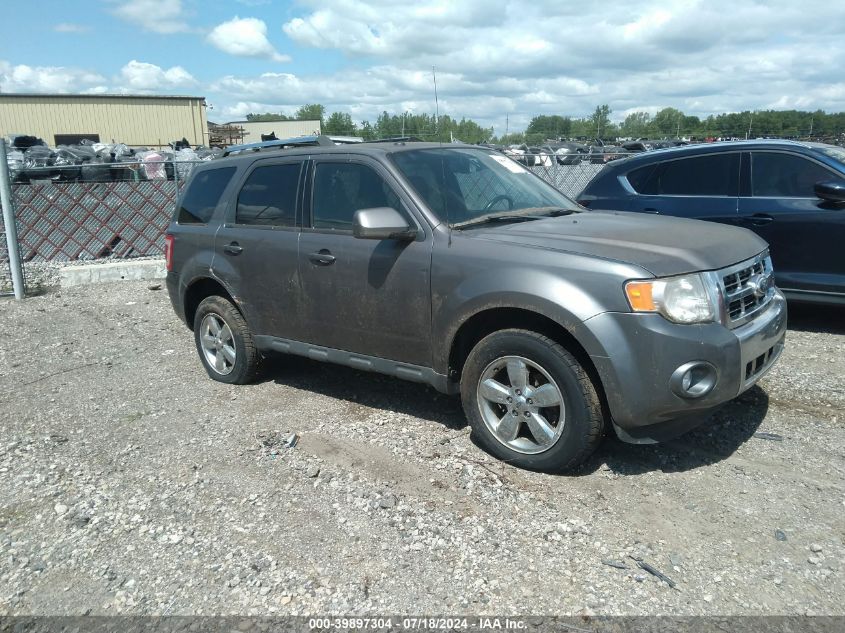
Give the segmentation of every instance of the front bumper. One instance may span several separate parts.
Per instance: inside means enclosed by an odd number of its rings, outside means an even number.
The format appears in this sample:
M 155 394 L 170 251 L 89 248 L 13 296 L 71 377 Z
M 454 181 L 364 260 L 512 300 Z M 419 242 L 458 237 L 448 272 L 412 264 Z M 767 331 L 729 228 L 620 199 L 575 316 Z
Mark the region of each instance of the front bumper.
M 590 355 L 603 385 L 617 434 L 625 441 L 641 443 L 666 440 L 681 434 L 705 421 L 713 411 L 751 387 L 772 367 L 783 350 L 787 318 L 786 300 L 778 291 L 767 307 L 751 321 L 732 330 L 720 324 L 681 325 L 672 323 L 656 314 L 603 313 L 584 323 L 608 352 Z M 714 373 L 713 385 L 705 394 L 694 397 L 682 397 L 672 388 L 673 376 L 679 368 L 691 363 L 710 367 Z

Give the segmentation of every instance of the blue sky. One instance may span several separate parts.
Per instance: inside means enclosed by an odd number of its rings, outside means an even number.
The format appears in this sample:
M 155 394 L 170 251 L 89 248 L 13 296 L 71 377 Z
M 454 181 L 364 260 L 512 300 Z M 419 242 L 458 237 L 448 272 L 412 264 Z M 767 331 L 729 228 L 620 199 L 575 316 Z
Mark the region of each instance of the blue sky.
M 441 112 L 470 117 L 501 130 L 506 115 L 514 131 L 538 114 L 588 115 L 598 104 L 609 103 L 617 121 L 636 109 L 654 112 L 668 105 L 696 115 L 751 109 L 801 109 L 845 111 L 845 2 L 766 0 L 606 0 L 599 2 L 555 0 L 418 0 L 412 4 L 385 0 L 66 0 L 33 0 L 15 5 L 14 27 L 8 21 L 0 45 L 0 88 L 4 92 L 84 92 L 200 94 L 207 97 L 212 121 L 235 120 L 254 110 L 291 113 L 302 103 L 319 102 L 334 110 L 350 112 L 355 120 L 372 119 L 381 111 L 433 112 L 432 65 L 437 67 Z

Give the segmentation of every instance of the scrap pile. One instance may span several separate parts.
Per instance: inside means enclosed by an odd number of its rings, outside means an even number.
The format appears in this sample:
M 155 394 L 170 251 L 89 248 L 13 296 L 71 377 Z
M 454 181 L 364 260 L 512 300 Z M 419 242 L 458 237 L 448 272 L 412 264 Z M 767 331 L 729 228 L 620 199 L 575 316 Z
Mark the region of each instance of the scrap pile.
M 97 182 L 183 179 L 188 176 L 194 163 L 213 159 L 221 154 L 222 150 L 203 147 L 194 149 L 186 139 L 173 142 L 167 148 L 153 149 L 142 147 L 133 148 L 121 143 L 102 143 L 84 139 L 78 144 L 51 148 L 40 138 L 24 135 L 10 135 L 7 159 L 14 182 L 26 184 L 34 180 L 46 180 L 72 182 Z

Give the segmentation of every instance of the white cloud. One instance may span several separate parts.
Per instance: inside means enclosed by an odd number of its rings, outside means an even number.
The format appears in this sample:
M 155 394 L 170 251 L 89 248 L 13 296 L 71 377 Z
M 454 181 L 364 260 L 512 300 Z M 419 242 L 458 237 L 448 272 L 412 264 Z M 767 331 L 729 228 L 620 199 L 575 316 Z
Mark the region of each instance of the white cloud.
M 25 92 L 48 93 L 69 93 L 102 88 L 105 81 L 103 76 L 97 73 L 83 69 L 68 67 L 34 67 L 23 64 L 19 65 L 13 65 L 5 61 L 0 61 L 0 90 L 4 93 Z
M 122 0 L 112 8 L 112 13 L 123 20 L 140 26 L 143 30 L 163 34 L 170 34 L 188 31 L 190 28 L 187 22 L 187 17 L 181 0 Z
M 61 33 L 74 33 L 78 34 L 90 32 L 91 28 L 89 26 L 72 23 L 64 23 L 59 23 L 53 26 L 53 31 Z
M 237 17 L 217 25 L 207 36 L 207 40 L 218 49 L 235 56 L 264 58 L 279 62 L 285 62 L 290 61 L 290 56 L 279 54 L 267 38 L 267 26 L 262 20 L 255 18 L 241 18 Z
M 38 93 L 75 93 L 82 94 L 166 92 L 195 86 L 198 82 L 185 68 L 178 66 L 165 69 L 153 64 L 132 60 L 122 67 L 119 74 L 110 82 L 102 75 L 91 70 L 69 67 L 34 67 L 23 64 L 15 65 L 0 59 L 0 92 L 7 93 L 33 92 Z
M 672 14 L 667 11 L 660 9 L 654 11 L 643 15 L 632 22 L 625 24 L 622 30 L 625 37 L 629 39 L 637 38 L 647 36 L 653 31 L 657 30 L 672 18 Z
M 435 110 L 433 79 L 430 70 L 410 70 L 388 65 L 361 69 L 348 69 L 329 75 L 301 76 L 291 73 L 266 73 L 253 77 L 225 76 L 209 86 L 222 110 L 235 119 L 249 112 L 291 112 L 304 103 L 323 103 L 329 111 L 340 110 L 350 112 L 355 120 L 373 120 L 384 110 L 392 112 L 409 111 L 434 114 Z M 525 112 L 538 113 L 544 108 L 561 109 L 579 107 L 580 99 L 596 93 L 596 88 L 580 80 L 563 77 L 536 80 L 528 78 L 503 77 L 483 82 L 459 73 L 437 71 L 437 78 L 440 112 L 455 117 L 473 118 L 485 125 L 504 126 L 505 115 L 521 109 Z M 511 124 L 526 126 L 530 117 L 511 116 Z M 230 106 L 225 103 L 225 95 L 238 95 L 238 102 Z
M 139 92 L 154 91 L 194 86 L 197 82 L 195 78 L 181 66 L 174 66 L 166 70 L 153 64 L 132 60 L 121 69 L 120 74 L 121 92 Z
M 420 0 L 399 5 L 393 0 L 298 0 L 285 24 L 262 22 L 265 9 L 255 8 L 257 17 L 228 20 L 208 31 L 208 43 L 230 54 L 255 58 L 248 68 L 264 63 L 264 71 L 274 70 L 275 62 L 287 58 L 273 46 L 286 36 L 299 46 L 330 51 L 329 56 L 314 49 L 309 65 L 284 67 L 292 72 L 234 73 L 209 82 L 203 89 L 215 107 L 215 118 L 231 120 L 255 111 L 277 111 L 291 114 L 304 103 L 323 103 L 329 111 L 349 111 L 355 120 L 374 120 L 381 111 L 434 113 L 432 66 L 436 67 L 441 113 L 469 117 L 502 133 L 507 115 L 511 131 L 522 129 L 535 114 L 588 115 L 600 104 L 609 103 L 615 121 L 636 110 L 654 112 L 668 105 L 699 116 L 728 111 L 796 108 L 845 112 L 845 42 L 840 35 L 845 19 L 845 3 L 822 0 L 746 0 L 605 0 L 601 3 L 564 3 L 557 0 Z M 94 71 L 78 69 L 0 65 L 0 88 L 10 91 L 172 91 L 197 83 L 181 65 L 168 69 L 132 61 L 109 83 Z M 185 7 L 200 8 L 200 1 L 105 0 L 123 18 L 157 33 L 190 30 Z M 209 55 L 202 78 L 214 79 L 213 56 Z M 807 15 L 825 15 L 824 21 L 807 21 Z M 86 38 L 95 56 L 97 38 Z M 191 59 L 191 69 L 200 72 L 199 60 Z M 323 62 L 332 70 L 313 70 Z
M 423 0 L 403 5 L 387 0 L 303 0 L 304 10 L 283 25 L 284 32 L 300 46 L 336 51 L 347 57 L 353 69 L 338 73 L 224 78 L 216 85 L 244 90 L 238 99 L 278 106 L 317 101 L 373 119 L 381 110 L 401 111 L 403 104 L 432 102 L 431 67 L 436 66 L 442 111 L 455 116 L 477 116 L 482 123 L 500 125 L 508 113 L 512 130 L 538 114 L 589 115 L 598 104 L 608 103 L 619 121 L 628 112 L 672 106 L 697 115 L 770 107 L 796 107 L 845 111 L 841 69 L 845 63 L 845 45 L 840 32 L 845 19 L 845 3 L 809 0 L 797 5 L 793 0 L 754 0 L 738 3 L 733 0 L 611 0 L 600 3 L 562 3 L 557 0 L 461 0 Z M 823 22 L 808 23 L 806 15 L 826 15 Z

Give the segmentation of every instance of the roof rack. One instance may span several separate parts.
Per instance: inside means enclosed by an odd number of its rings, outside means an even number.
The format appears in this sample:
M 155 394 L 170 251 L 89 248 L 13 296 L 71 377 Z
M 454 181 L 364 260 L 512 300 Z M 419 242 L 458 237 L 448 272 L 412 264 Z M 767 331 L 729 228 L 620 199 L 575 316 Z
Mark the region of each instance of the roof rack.
M 283 149 L 307 146 L 331 146 L 349 144 L 387 142 L 422 142 L 422 139 L 412 136 L 395 137 L 378 139 L 366 141 L 359 137 L 341 136 L 312 135 L 306 136 L 229 146 L 223 153 L 222 157 L 249 152 L 253 152 L 272 149 Z
M 332 135 L 327 137 L 336 145 L 351 144 L 356 144 L 364 142 L 364 140 L 362 137 L 350 136 L 336 136 Z
M 423 140 L 417 137 L 413 136 L 401 136 L 395 137 L 382 138 L 370 140 L 362 141 L 368 143 L 383 143 L 392 142 L 396 143 L 401 142 L 424 142 Z
M 283 149 L 291 147 L 310 146 L 334 146 L 335 142 L 326 136 L 318 135 L 291 138 L 237 145 L 231 146 L 224 151 L 223 157 L 241 153 L 259 151 L 269 149 Z

